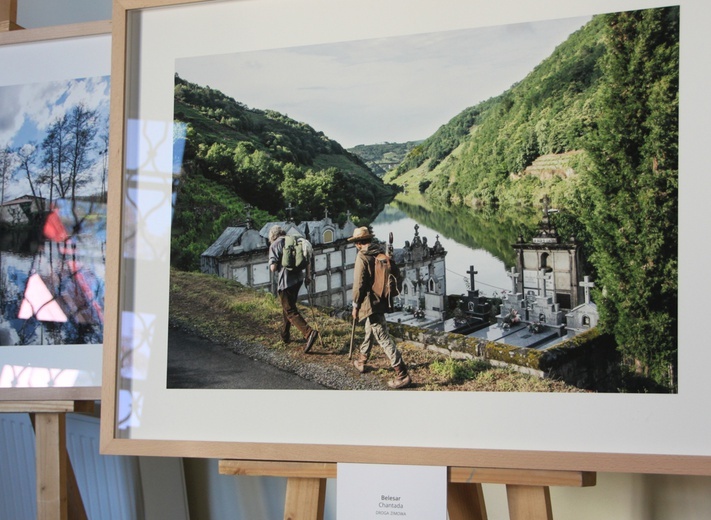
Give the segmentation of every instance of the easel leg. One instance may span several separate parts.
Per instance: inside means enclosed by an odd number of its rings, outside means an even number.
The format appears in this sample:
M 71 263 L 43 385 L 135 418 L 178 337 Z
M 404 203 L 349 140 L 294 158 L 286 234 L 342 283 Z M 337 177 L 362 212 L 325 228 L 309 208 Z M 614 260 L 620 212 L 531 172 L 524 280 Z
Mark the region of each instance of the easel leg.
M 447 507 L 450 520 L 488 520 L 483 494 L 483 490 L 481 484 L 475 483 L 455 483 L 449 482 L 447 489 Z
M 36 413 L 34 418 L 36 442 L 37 504 L 38 520 L 67 520 L 67 484 L 66 417 L 64 413 Z
M 0 32 L 3 32 L 21 28 L 16 24 L 17 16 L 17 0 L 0 0 Z
M 72 520 L 88 520 L 86 510 L 84 506 L 83 501 L 70 458 L 67 456 L 67 500 L 68 518 Z
M 507 485 L 507 492 L 510 520 L 552 520 L 552 513 L 549 487 L 542 486 Z
M 325 504 L 326 479 L 318 478 L 308 478 L 292 477 L 287 479 L 287 486 L 285 503 L 284 520 L 323 520 Z

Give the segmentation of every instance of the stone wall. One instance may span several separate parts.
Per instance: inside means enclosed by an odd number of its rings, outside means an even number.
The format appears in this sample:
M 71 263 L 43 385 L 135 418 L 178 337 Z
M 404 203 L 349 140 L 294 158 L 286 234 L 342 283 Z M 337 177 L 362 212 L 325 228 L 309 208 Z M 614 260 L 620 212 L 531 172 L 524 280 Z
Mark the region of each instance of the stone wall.
M 401 341 L 444 354 L 456 359 L 475 359 L 487 361 L 496 366 L 506 366 L 527 374 L 560 380 L 580 388 L 598 391 L 617 391 L 616 385 L 619 380 L 619 356 L 611 339 L 607 336 L 599 334 L 597 329 L 590 330 L 545 351 L 515 347 L 472 337 L 420 328 L 404 324 L 388 323 L 388 327 L 393 337 Z

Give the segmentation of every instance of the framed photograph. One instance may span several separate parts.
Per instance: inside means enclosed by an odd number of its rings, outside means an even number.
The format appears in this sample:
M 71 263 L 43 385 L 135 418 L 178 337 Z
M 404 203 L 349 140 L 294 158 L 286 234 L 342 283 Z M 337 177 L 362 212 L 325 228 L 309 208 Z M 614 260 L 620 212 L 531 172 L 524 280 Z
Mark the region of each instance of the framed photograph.
M 110 95 L 110 21 L 0 33 L 0 52 L 6 70 L 0 82 L 2 95 L 0 141 L 1 177 L 0 232 L 0 400 L 96 399 L 100 397 L 104 316 L 107 178 L 108 174 L 108 115 Z
M 708 349 L 693 306 L 708 285 L 703 276 L 706 178 L 702 175 L 706 69 L 698 65 L 709 45 L 703 31 L 711 9 L 690 0 L 668 3 L 654 0 L 522 2 L 447 1 L 295 0 L 215 1 L 121 0 L 114 2 L 106 317 L 101 449 L 107 453 L 282 460 L 397 463 L 661 473 L 711 474 L 710 421 L 702 412 Z M 415 384 L 399 391 L 364 383 L 393 375 L 381 348 L 372 347 L 368 377 L 359 377 L 348 349 L 355 251 L 351 244 L 363 228 L 386 243 L 394 234 L 394 257 L 404 262 L 400 317 L 390 325 L 416 345 L 429 318 L 449 306 L 448 296 L 460 294 L 471 314 L 495 300 L 502 312 L 473 349 L 493 363 L 535 351 L 532 337 L 552 328 L 575 343 L 568 331 L 596 329 L 588 309 L 600 308 L 600 337 L 613 338 L 620 361 L 601 370 L 607 373 L 626 365 L 632 381 L 651 385 L 543 390 L 527 387 L 476 387 L 424 378 L 425 368 L 435 364 L 425 350 L 399 343 Z M 310 326 L 288 328 L 278 298 L 265 296 L 275 289 L 268 249 L 274 227 L 312 241 L 314 263 L 300 292 L 304 320 L 321 328 L 323 343 L 308 342 Z M 293 384 L 237 355 L 262 361 L 269 357 L 282 371 L 303 375 L 332 360 L 324 380 L 313 386 Z M 432 342 L 441 372 L 470 351 Z M 502 347 L 490 334 L 518 331 L 519 347 Z

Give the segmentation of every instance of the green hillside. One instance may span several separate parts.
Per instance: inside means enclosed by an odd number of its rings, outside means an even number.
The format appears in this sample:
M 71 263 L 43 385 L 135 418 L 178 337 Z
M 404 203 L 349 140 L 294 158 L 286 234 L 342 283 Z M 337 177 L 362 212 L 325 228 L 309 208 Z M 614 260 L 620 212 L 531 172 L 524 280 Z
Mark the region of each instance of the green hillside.
M 183 169 L 179 180 L 173 222 L 172 265 L 186 269 L 198 269 L 199 256 L 221 233 L 225 227 L 247 219 L 247 207 L 257 226 L 269 220 L 293 217 L 296 221 L 323 217 L 326 211 L 336 221 L 344 223 L 348 211 L 356 222 L 371 220 L 395 193 L 394 187 L 386 185 L 356 156 L 345 150 L 342 146 L 311 127 L 272 110 L 252 109 L 212 88 L 191 83 L 175 75 L 174 113 L 176 122 L 187 126 Z M 289 215 L 286 210 L 288 205 L 296 209 Z
M 418 184 L 424 179 L 428 180 L 426 191 L 428 197 L 442 202 L 475 207 L 507 202 L 505 190 L 509 188 L 510 176 L 521 172 L 539 156 L 583 149 L 585 136 L 593 129 L 596 109 L 596 98 L 602 74 L 599 61 L 606 51 L 604 17 L 596 17 L 557 48 L 552 55 L 533 70 L 528 76 L 499 96 L 464 110 L 412 151 L 400 167 L 386 178 L 405 185 L 408 172 L 417 171 L 416 177 Z
M 678 276 L 677 257 L 678 211 L 679 7 L 672 7 L 599 15 L 570 37 L 522 80 L 496 97 L 464 110 L 409 153 L 401 165 L 383 179 L 400 185 L 407 193 L 421 193 L 431 206 L 485 209 L 504 212 L 539 206 L 545 194 L 559 212 L 554 217 L 562 236 L 574 235 L 585 245 L 596 286 L 594 298 L 600 312 L 602 328 L 615 336 L 628 365 L 672 389 L 676 387 Z

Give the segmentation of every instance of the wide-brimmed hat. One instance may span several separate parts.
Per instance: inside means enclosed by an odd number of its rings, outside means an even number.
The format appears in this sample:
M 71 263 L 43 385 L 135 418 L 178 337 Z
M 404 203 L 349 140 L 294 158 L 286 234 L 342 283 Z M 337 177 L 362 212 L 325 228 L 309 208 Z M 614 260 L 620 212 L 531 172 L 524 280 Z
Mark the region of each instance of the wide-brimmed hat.
M 355 242 L 368 241 L 375 237 L 374 236 L 367 227 L 359 227 L 354 230 L 352 237 L 348 238 L 348 242 Z

